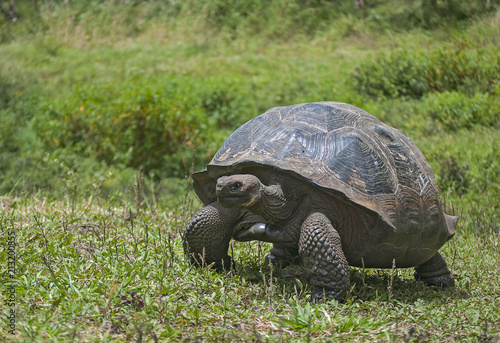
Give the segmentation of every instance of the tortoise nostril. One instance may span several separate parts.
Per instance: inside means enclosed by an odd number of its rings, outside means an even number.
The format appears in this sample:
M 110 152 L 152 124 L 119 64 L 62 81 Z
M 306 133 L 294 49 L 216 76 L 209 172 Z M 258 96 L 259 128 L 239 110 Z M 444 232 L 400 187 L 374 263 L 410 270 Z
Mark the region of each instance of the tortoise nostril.
M 234 182 L 231 186 L 231 190 L 234 191 L 238 190 L 242 186 L 241 182 Z

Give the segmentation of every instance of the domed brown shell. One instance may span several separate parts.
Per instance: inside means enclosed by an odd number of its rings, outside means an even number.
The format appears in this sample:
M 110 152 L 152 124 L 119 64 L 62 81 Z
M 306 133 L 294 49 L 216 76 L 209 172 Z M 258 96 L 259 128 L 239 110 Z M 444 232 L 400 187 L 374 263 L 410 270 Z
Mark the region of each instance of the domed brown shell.
M 365 111 L 349 104 L 330 102 L 320 102 L 273 108 L 242 125 L 226 140 L 206 169 L 193 175 L 195 191 L 205 204 L 215 201 L 215 182 L 219 176 L 234 173 L 250 166 L 270 168 L 276 172 L 284 172 L 295 175 L 339 198 L 359 205 L 360 210 L 374 211 L 399 234 L 421 232 L 420 240 L 431 240 L 436 243 L 422 245 L 437 248 L 453 235 L 456 218 L 448 216 L 443 213 L 433 172 L 425 158 L 413 141 L 402 132 L 383 123 Z

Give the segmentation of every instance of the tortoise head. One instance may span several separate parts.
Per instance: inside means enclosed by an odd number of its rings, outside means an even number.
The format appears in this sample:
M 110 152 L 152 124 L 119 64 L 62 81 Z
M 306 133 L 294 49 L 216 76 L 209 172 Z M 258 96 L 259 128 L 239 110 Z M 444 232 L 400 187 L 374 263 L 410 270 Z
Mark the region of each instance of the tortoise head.
M 238 175 L 224 176 L 220 177 L 217 181 L 216 188 L 217 200 L 222 206 L 231 208 L 238 207 L 249 207 L 255 204 L 261 197 L 261 193 L 263 185 L 256 176 L 249 174 L 236 174 Z

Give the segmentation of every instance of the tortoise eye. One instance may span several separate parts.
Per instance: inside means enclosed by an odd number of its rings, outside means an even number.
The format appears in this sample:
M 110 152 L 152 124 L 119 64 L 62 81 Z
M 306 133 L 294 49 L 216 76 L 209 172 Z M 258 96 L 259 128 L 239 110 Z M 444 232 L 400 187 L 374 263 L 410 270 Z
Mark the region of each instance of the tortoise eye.
M 240 182 L 236 182 L 231 185 L 231 190 L 234 191 L 238 190 L 242 185 L 242 183 Z

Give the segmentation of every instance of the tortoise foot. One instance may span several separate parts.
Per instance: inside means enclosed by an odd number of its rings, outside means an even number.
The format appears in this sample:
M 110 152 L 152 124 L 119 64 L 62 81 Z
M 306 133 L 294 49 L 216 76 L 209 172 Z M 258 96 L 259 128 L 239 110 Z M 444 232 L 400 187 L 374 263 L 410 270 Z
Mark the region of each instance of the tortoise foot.
M 340 302 L 342 302 L 345 298 L 346 294 L 346 290 L 340 290 L 342 291 L 328 289 L 324 289 L 319 287 L 314 287 L 311 292 L 311 294 L 309 300 L 310 303 L 315 304 L 321 303 L 325 301 L 332 300 L 336 300 Z
M 437 252 L 435 256 L 430 259 L 430 260 L 419 266 L 415 267 L 415 271 L 414 276 L 417 281 L 421 281 L 428 285 L 432 286 L 445 287 L 454 287 L 455 281 L 449 269 L 443 256 L 438 252 Z
M 290 265 L 298 264 L 299 262 L 298 251 L 295 249 L 281 247 L 275 244 L 273 248 L 269 251 L 271 252 L 265 256 L 265 262 L 267 266 L 270 262 L 274 266 L 280 268 L 284 268 Z
M 218 263 L 214 264 L 214 269 L 219 272 L 224 270 L 229 271 L 235 269 L 235 267 L 233 259 L 228 255 L 226 255 L 226 256 L 222 258 L 220 263 Z
M 270 253 L 265 256 L 265 263 L 267 266 L 270 262 L 273 266 L 275 266 L 279 268 L 284 268 L 290 265 L 291 263 L 285 259 L 282 258 L 278 256 L 276 256 Z
M 426 278 L 418 278 L 416 277 L 417 280 L 421 281 L 430 286 L 445 287 L 454 287 L 455 283 L 455 281 L 452 275 L 450 274 L 448 275 L 444 275 L 436 277 Z
M 204 258 L 202 254 L 198 254 L 198 257 L 193 252 L 190 256 L 190 262 L 192 266 L 199 268 L 205 268 L 211 266 L 211 268 L 218 272 L 222 271 L 227 270 L 235 269 L 233 259 L 228 255 L 220 257 L 213 261 L 208 261 Z

